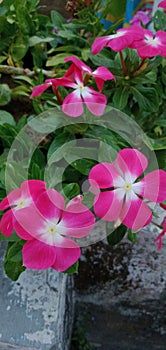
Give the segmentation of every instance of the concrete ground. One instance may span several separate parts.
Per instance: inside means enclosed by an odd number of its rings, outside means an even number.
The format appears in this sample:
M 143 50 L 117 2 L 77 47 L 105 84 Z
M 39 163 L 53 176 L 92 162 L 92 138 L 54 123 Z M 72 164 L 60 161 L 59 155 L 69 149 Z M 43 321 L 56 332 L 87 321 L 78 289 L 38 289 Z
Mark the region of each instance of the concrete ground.
M 148 229 L 138 233 L 138 241 L 134 246 L 125 240 L 118 246 L 111 248 L 104 242 L 100 242 L 86 249 L 81 259 L 79 273 L 75 278 L 75 282 L 77 291 L 76 320 L 75 324 L 77 328 L 76 335 L 78 334 L 78 346 L 71 349 L 74 350 L 166 350 L 166 245 L 164 240 L 163 245 L 163 249 L 159 251 L 154 243 L 154 239 L 157 235 L 156 228 L 150 227 L 150 231 Z M 86 347 L 79 347 L 80 335 L 82 332 L 89 343 Z
M 85 334 L 86 338 L 93 350 L 166 350 L 166 318 L 165 309 L 166 303 L 164 299 L 161 303 L 155 301 L 148 303 L 142 303 L 139 305 L 130 305 L 130 302 L 121 303 L 110 307 L 96 306 L 98 305 L 83 303 L 79 303 L 76 308 L 77 312 L 77 318 L 81 317 L 81 321 L 85 328 Z

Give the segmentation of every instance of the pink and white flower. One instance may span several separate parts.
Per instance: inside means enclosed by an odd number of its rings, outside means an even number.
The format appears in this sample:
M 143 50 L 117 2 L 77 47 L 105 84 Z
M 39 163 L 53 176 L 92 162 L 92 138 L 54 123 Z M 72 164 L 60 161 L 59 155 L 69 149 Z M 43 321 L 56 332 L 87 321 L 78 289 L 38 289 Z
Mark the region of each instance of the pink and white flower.
M 80 248 L 76 242 L 71 238 L 80 238 L 86 236 L 93 228 L 95 221 L 94 215 L 91 212 L 86 206 L 81 203 L 82 197 L 80 196 L 72 199 L 65 208 L 65 202 L 63 197 L 54 189 L 49 189 L 40 196 L 35 206 L 30 206 L 15 212 L 15 222 L 14 227 L 19 237 L 28 241 L 25 244 L 22 251 L 23 257 L 23 265 L 28 268 L 37 269 L 46 269 L 50 267 L 59 271 L 64 271 L 76 262 L 79 258 L 81 253 Z
M 161 1 L 158 5 L 158 8 L 166 8 L 166 0 Z
M 99 116 L 103 114 L 107 101 L 106 96 L 100 92 L 97 91 L 91 87 L 87 86 L 87 81 L 88 83 L 90 77 L 93 77 L 95 79 L 97 87 L 101 91 L 106 80 L 116 79 L 111 72 L 107 68 L 102 66 L 97 68 L 94 72 L 83 62 L 74 56 L 70 57 L 66 57 L 65 62 L 72 61 L 72 64 L 62 78 L 48 79 L 45 83 L 38 86 L 34 87 L 33 91 L 30 97 L 40 96 L 43 92 L 51 86 L 57 96 L 57 87 L 62 86 L 74 89 L 74 92 L 69 93 L 62 103 L 62 111 L 66 114 L 72 117 L 78 117 L 84 112 L 83 103 L 84 101 L 87 107 L 94 115 Z
M 147 158 L 139 151 L 135 149 L 122 149 L 118 154 L 116 159 L 112 164 L 107 162 L 98 164 L 92 168 L 89 175 L 89 179 L 91 186 L 91 192 L 95 193 L 94 209 L 97 216 L 103 219 L 111 222 L 115 222 L 115 227 L 122 223 L 126 226 L 134 230 L 138 230 L 151 222 L 152 216 L 151 210 L 146 202 L 148 201 L 153 202 L 163 202 L 166 198 L 166 172 L 162 170 L 156 170 L 144 176 L 144 179 L 138 180 L 147 167 L 148 163 Z
M 130 43 L 130 47 L 132 48 L 136 48 L 139 56 L 144 59 L 147 58 L 153 57 L 159 55 L 166 57 L 166 32 L 165 32 L 161 30 L 157 31 L 156 34 L 152 33 L 151 31 L 147 29 L 143 29 L 144 34 L 142 39 L 136 40 L 135 39 L 131 45 Z
M 130 22 L 131 25 L 136 25 L 141 26 L 141 24 L 146 25 L 149 23 L 151 19 L 150 18 L 148 14 L 148 12 L 144 11 L 137 11 L 137 12 L 133 17 Z
M 108 47 L 117 52 L 121 51 L 126 48 L 130 46 L 134 40 L 138 40 L 142 39 L 143 35 L 143 30 L 144 29 L 139 26 L 130 26 L 132 27 L 118 29 L 116 33 L 110 35 L 99 37 L 95 39 L 92 45 L 92 53 L 95 54 L 99 53 L 105 46 Z
M 0 205 L 0 210 L 4 210 L 8 209 L 3 215 L 1 220 L 0 223 L 0 230 L 4 236 L 9 236 L 11 235 L 14 228 L 15 216 L 14 214 L 24 208 L 30 207 L 33 203 L 34 205 L 38 199 L 39 195 L 45 191 L 46 190 L 46 186 L 45 182 L 38 180 L 26 180 L 28 181 L 24 181 L 21 185 L 21 188 L 18 188 L 9 193 L 1 202 Z
M 115 79 L 114 75 L 109 71 L 106 67 L 102 66 L 99 67 L 94 71 L 82 61 L 76 57 L 74 56 L 69 56 L 64 59 L 66 63 L 72 61 L 73 64 L 72 64 L 67 72 L 66 71 L 65 77 L 72 79 L 73 78 L 73 74 L 75 70 L 76 66 L 81 72 L 82 70 L 82 74 L 85 75 L 85 80 L 87 75 L 94 78 L 97 86 L 100 91 L 102 90 L 103 86 L 105 81 Z
M 97 116 L 99 116 L 103 115 L 107 100 L 105 95 L 95 90 L 91 87 L 85 85 L 83 79 L 81 72 L 77 69 L 75 69 L 73 82 L 71 81 L 67 82 L 62 80 L 62 85 L 68 87 L 73 88 L 74 91 L 70 93 L 65 98 L 62 105 L 62 111 L 66 114 L 72 117 L 76 117 L 81 116 L 84 110 L 83 103 L 84 102 L 87 107 L 90 111 L 92 113 Z

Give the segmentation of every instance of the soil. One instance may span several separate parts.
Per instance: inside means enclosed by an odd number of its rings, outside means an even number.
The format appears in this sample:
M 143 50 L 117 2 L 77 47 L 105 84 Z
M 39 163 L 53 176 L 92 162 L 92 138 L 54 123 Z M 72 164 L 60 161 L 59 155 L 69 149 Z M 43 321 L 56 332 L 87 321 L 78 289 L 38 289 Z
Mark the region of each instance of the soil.
M 46 15 L 49 15 L 52 10 L 56 10 L 57 11 L 61 14 L 66 18 L 72 17 L 71 16 L 71 15 L 67 10 L 66 12 L 65 6 L 67 1 L 65 0 L 41 0 L 40 3 L 40 7 L 41 5 L 39 12 Z

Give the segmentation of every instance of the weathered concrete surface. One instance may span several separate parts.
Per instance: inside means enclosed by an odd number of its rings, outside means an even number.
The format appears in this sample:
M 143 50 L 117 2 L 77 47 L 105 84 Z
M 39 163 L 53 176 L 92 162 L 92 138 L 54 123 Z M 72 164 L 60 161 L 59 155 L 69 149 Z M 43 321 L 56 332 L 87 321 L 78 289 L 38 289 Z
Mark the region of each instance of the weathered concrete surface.
M 26 347 L 22 347 L 21 345 L 21 347 L 17 345 L 17 346 L 9 344 L 10 343 L 1 343 L 0 341 L 0 350 L 35 350 L 35 348 Z
M 84 320 L 90 319 L 87 325 L 87 338 L 93 346 L 93 350 L 139 350 L 143 349 L 150 350 L 164 350 L 166 347 L 166 245 L 166 238 L 163 242 L 163 249 L 159 251 L 154 241 L 158 231 L 156 227 L 152 226 L 151 227 L 138 233 L 138 242 L 134 245 L 125 240 L 118 246 L 111 248 L 105 242 L 100 242 L 87 248 L 84 252 L 80 266 L 80 274 L 76 277 L 77 297 L 77 304 L 76 308 L 77 318 L 84 314 Z M 101 227 L 101 235 L 103 230 Z
M 27 346 L 33 348 L 43 350 L 68 350 L 70 345 L 70 341 L 72 326 L 74 302 L 73 285 L 72 278 L 64 274 L 60 274 L 54 270 L 50 269 L 45 271 L 26 270 L 19 278 L 18 281 L 14 282 L 10 281 L 4 274 L 3 268 L 0 268 L 0 275 L 1 286 L 0 291 L 0 315 L 4 316 L 0 318 L 0 343 L 8 343 L 11 345 L 19 345 L 18 350 Z M 4 242 L 1 242 L 0 257 L 1 255 L 1 265 L 2 265 L 4 249 Z

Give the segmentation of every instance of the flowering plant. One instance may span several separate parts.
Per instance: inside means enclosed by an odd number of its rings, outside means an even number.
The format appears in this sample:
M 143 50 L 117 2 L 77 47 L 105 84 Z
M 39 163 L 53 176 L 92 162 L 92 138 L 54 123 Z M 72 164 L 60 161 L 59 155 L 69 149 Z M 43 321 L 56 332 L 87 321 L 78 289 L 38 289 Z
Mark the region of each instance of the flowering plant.
M 15 280 L 25 268 L 44 269 L 51 267 L 58 271 L 71 273 L 78 271 L 78 262 L 81 252 L 81 248 L 109 235 L 109 244 L 118 244 L 124 236 L 134 241 L 138 231 L 148 225 L 155 219 L 157 206 L 165 210 L 166 192 L 166 166 L 164 158 L 166 146 L 166 135 L 164 110 L 166 39 L 166 32 L 160 29 L 153 32 L 139 24 L 134 24 L 127 28 L 112 29 L 95 38 L 89 35 L 85 40 L 87 45 L 85 58 L 69 53 L 60 63 L 59 70 L 54 72 L 54 76 L 33 86 L 30 97 L 34 104 L 40 106 L 40 114 L 29 118 L 15 133 L 2 140 L 5 151 L 5 168 L 1 174 L 1 197 L 0 208 L 2 215 L 0 224 L 1 238 L 9 242 L 4 263 L 5 270 L 9 277 Z M 160 249 L 162 245 L 162 239 L 165 233 L 165 218 L 159 225 L 161 232 L 156 240 Z M 96 235 L 95 227 L 100 223 L 105 225 L 103 232 Z M 63 35 L 59 29 L 55 35 Z M 54 61 L 51 57 L 48 65 Z

